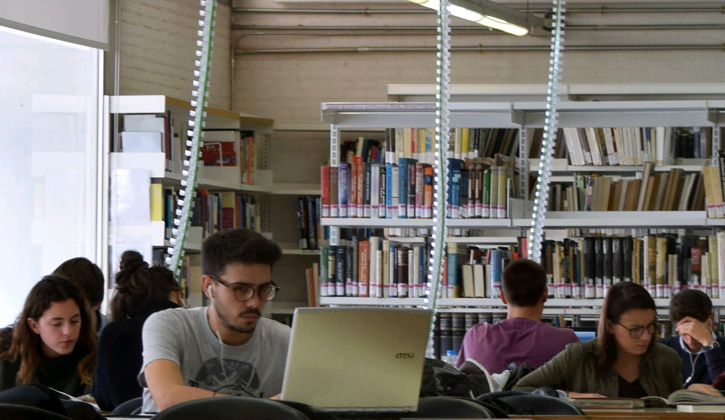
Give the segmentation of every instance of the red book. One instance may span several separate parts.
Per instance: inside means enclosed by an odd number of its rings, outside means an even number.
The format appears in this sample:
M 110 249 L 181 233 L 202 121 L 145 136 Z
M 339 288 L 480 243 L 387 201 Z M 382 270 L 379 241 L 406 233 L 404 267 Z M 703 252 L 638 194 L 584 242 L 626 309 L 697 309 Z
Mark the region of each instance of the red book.
M 358 297 L 369 297 L 369 270 L 370 266 L 369 262 L 370 256 L 370 246 L 369 239 L 358 241 Z
M 204 162 L 204 166 L 237 166 L 236 153 L 234 146 L 234 142 L 215 142 L 207 142 L 203 143 L 201 160 Z
M 330 216 L 330 166 L 324 165 L 326 166 L 321 166 L 321 213 L 321 217 L 325 218 Z
M 357 191 L 358 185 L 357 180 L 359 176 L 358 171 L 358 167 L 353 160 L 350 164 L 350 180 L 349 187 L 348 210 L 348 217 L 354 218 L 357 217 L 357 212 L 356 208 L 357 200 Z
M 356 156 L 353 159 L 353 165 L 355 169 L 357 176 L 355 183 L 356 183 L 356 194 L 354 195 L 355 199 L 354 203 L 355 207 L 356 217 L 364 217 L 364 181 L 365 175 L 364 162 L 362 157 Z

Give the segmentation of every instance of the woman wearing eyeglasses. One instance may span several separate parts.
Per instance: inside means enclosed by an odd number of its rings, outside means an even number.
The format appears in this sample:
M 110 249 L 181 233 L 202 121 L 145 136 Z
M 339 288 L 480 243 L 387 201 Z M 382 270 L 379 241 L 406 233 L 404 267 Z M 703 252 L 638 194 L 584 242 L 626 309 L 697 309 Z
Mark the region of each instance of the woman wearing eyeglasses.
M 570 344 L 564 350 L 543 366 L 521 379 L 513 389 L 519 391 L 531 391 L 539 387 L 546 386 L 566 391 L 571 398 L 612 397 L 640 398 L 646 396 L 657 396 L 666 397 L 674 391 L 682 388 L 681 360 L 675 351 L 655 340 L 658 322 L 654 300 L 642 286 L 631 282 L 622 282 L 611 287 L 604 301 L 598 328 L 598 338 L 587 342 Z

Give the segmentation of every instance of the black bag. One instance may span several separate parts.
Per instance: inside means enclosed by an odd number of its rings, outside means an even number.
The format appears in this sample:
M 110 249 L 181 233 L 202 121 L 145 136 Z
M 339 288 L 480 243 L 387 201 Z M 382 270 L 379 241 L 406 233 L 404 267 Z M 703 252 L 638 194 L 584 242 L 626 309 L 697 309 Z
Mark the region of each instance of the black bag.
M 469 374 L 462 372 L 453 366 L 437 359 L 430 358 L 426 358 L 424 364 L 420 393 L 420 397 L 435 396 L 453 396 L 475 398 L 483 394 L 490 392 L 488 381 L 485 374 L 477 374 L 473 373 Z
M 501 391 L 508 391 L 512 390 L 514 385 L 522 378 L 530 373 L 534 370 L 530 365 L 524 362 L 520 364 L 512 363 L 508 366 L 508 370 L 512 372 L 511 373 L 508 378 Z
M 93 406 L 85 402 L 63 399 L 68 397 L 65 397 L 48 387 L 40 384 L 27 384 L 13 387 L 0 392 L 0 403 L 6 403 L 30 406 L 38 408 L 77 420 L 95 420 L 104 419 L 101 415 L 97 413 Z

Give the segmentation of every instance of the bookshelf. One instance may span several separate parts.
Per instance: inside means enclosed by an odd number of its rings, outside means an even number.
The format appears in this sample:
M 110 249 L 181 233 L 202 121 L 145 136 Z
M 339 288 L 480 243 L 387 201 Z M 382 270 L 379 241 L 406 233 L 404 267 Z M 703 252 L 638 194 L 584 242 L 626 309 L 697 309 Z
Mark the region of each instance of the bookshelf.
M 121 206 L 124 196 L 118 196 L 117 174 L 135 173 L 146 185 L 161 185 L 149 193 L 134 187 L 131 192 L 151 209 L 149 213 L 141 209 L 138 218 L 131 223 L 120 223 L 112 219 L 109 225 L 111 253 L 111 273 L 115 273 L 118 255 L 128 248 L 139 249 L 148 261 L 161 259 L 168 245 L 171 211 L 176 193 L 186 178 L 181 172 L 188 116 L 192 108 L 188 102 L 162 95 L 108 96 L 110 120 L 108 130 L 112 133 L 109 163 L 111 178 L 112 215 L 115 198 Z M 240 211 L 239 193 L 255 198 L 259 207 L 255 223 L 249 226 L 259 231 L 267 230 L 266 197 L 273 189 L 272 172 L 266 168 L 267 138 L 272 132 L 273 120 L 208 106 L 206 118 L 204 144 L 217 144 L 220 151 L 223 142 L 233 142 L 234 165 L 206 166 L 201 163 L 197 184 L 197 204 L 203 204 L 209 195 L 231 194 L 234 214 Z M 198 306 L 204 301 L 193 264 L 199 264 L 198 254 L 204 237 L 223 225 L 210 218 L 192 223 L 185 246 L 186 257 L 182 271 L 182 281 L 189 280 L 187 297 L 191 305 Z M 122 142 L 125 131 L 141 132 L 145 140 L 152 139 L 152 151 L 139 151 Z M 197 209 L 196 214 L 221 210 L 222 202 L 209 202 L 209 210 Z M 245 223 L 238 218 L 234 224 Z M 161 144 L 156 144 L 155 139 L 161 139 Z M 124 150 L 126 145 L 132 150 Z M 140 145 L 141 150 L 147 145 Z
M 636 97 L 638 89 L 630 87 L 610 90 L 589 86 L 567 86 L 567 98 L 559 106 L 559 126 L 575 128 L 602 127 L 701 127 L 710 130 L 709 146 L 714 153 L 721 149 L 720 136 L 725 100 L 709 100 L 704 90 L 685 96 L 686 89 L 668 90 L 662 94 L 649 90 L 639 101 Z M 487 103 L 465 95 L 465 86 L 453 91 L 450 107 L 450 125 L 452 129 L 466 127 L 519 129 L 519 157 L 516 163 L 520 175 L 538 171 L 538 159 L 528 159 L 532 130 L 544 126 L 545 105 L 543 98 L 544 89 L 515 88 L 510 95 L 505 90 L 473 89 L 479 97 L 486 97 Z M 411 102 L 359 103 L 322 103 L 322 121 L 330 124 L 330 164 L 336 167 L 340 160 L 341 133 L 350 130 L 435 126 L 435 104 L 429 101 L 434 93 L 429 87 L 415 86 L 407 91 L 399 86 L 389 91 L 391 99 Z M 708 218 L 706 210 L 658 211 L 549 211 L 546 217 L 547 229 L 620 230 L 636 236 L 642 231 L 663 232 L 692 232 L 696 235 L 712 233 L 725 224 L 725 219 Z M 500 219 L 448 219 L 448 229 L 470 229 L 481 230 L 499 239 L 484 241 L 487 245 L 504 245 L 516 243 L 516 237 L 531 226 L 530 213 L 531 203 L 526 200 L 529 189 L 528 176 L 521 176 L 517 186 L 520 199 L 512 199 L 507 217 Z M 644 165 L 608 166 L 570 165 L 567 159 L 556 159 L 553 166 L 554 182 L 572 182 L 576 174 L 588 173 L 629 179 L 642 173 Z M 321 223 L 336 230 L 358 228 L 395 229 L 424 229 L 433 226 L 430 219 L 338 218 L 322 218 Z M 577 298 L 549 298 L 545 313 L 579 317 L 596 318 L 603 299 Z M 438 305 L 445 311 L 467 311 L 498 312 L 504 305 L 496 298 L 439 298 Z M 389 298 L 322 296 L 319 301 L 324 305 L 423 305 L 422 298 Z M 713 164 L 714 158 L 700 159 L 678 159 L 669 164 L 654 166 L 653 173 L 668 173 L 675 169 L 688 173 L 701 173 L 704 165 Z M 448 243 L 477 244 L 475 237 L 448 237 Z M 657 298 L 656 303 L 665 317 L 669 298 Z M 719 317 L 725 306 L 725 299 L 713 298 Z M 721 97 L 723 89 L 716 89 L 713 99 Z M 340 238 L 332 234 L 333 246 Z M 601 101 L 596 95 L 608 96 Z

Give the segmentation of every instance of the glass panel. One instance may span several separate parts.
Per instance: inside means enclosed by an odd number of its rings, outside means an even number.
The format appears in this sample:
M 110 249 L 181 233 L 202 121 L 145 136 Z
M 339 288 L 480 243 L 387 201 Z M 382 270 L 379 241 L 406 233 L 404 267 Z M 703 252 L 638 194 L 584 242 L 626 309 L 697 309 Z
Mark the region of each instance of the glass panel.
M 0 326 L 9 325 L 20 312 L 28 291 L 43 275 L 48 274 L 67 258 L 83 256 L 95 261 L 96 251 L 97 150 L 100 118 L 100 68 L 101 52 L 96 49 L 76 45 L 0 27 L 0 232 Z

